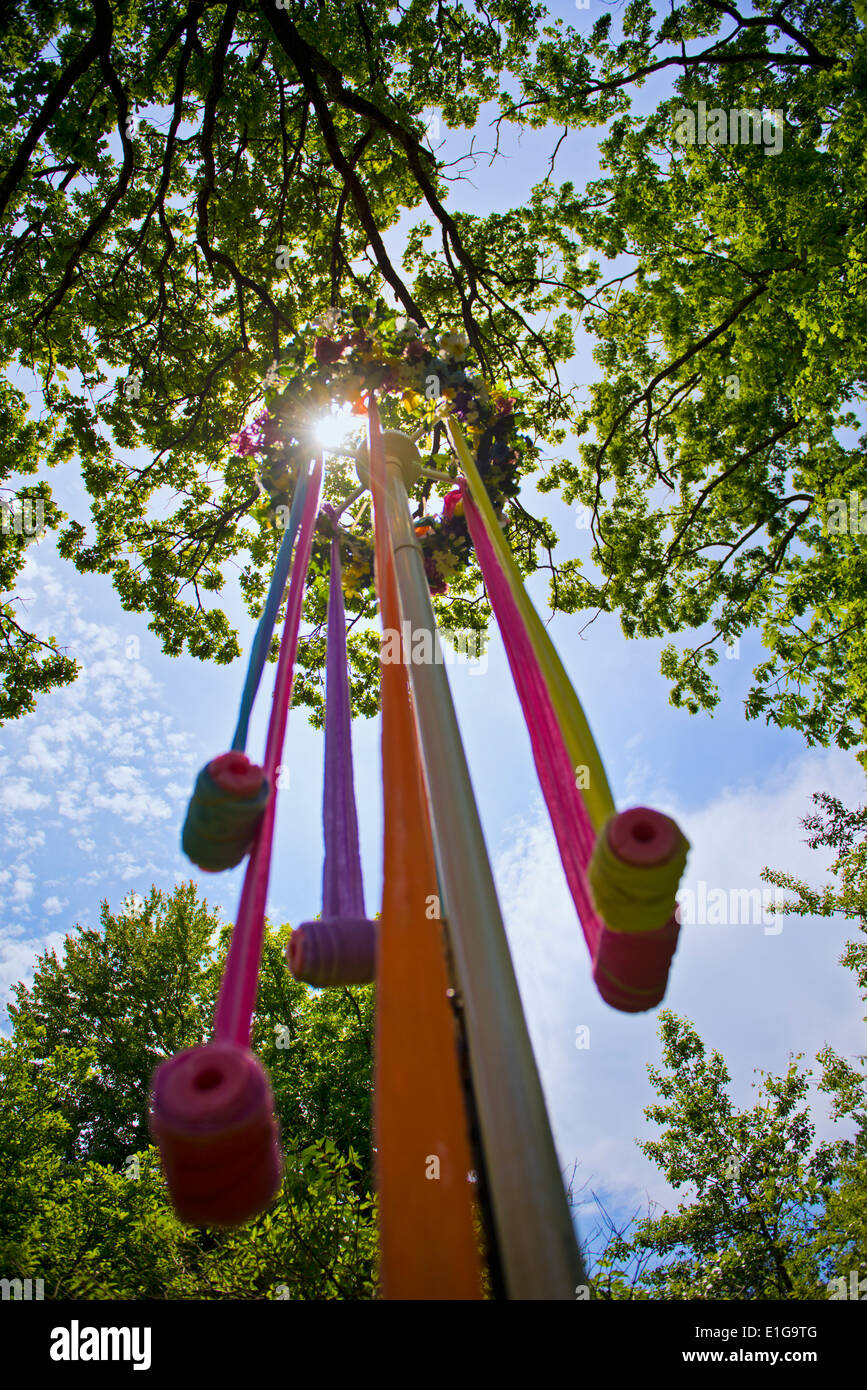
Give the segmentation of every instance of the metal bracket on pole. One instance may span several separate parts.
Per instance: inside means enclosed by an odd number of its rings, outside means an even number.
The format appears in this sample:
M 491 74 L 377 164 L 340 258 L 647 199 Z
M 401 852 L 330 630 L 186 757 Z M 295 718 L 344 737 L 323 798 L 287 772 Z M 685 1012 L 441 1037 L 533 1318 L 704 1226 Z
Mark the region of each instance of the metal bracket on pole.
M 586 1280 L 506 937 L 439 642 L 421 550 L 411 524 L 406 487 L 398 461 L 387 462 L 386 502 L 402 619 L 413 633 L 426 629 L 432 640 L 433 661 L 421 664 L 409 662 L 409 675 L 431 809 L 432 830 L 451 948 L 468 1029 L 470 1062 L 498 1241 L 509 1298 L 524 1300 L 572 1300 Z

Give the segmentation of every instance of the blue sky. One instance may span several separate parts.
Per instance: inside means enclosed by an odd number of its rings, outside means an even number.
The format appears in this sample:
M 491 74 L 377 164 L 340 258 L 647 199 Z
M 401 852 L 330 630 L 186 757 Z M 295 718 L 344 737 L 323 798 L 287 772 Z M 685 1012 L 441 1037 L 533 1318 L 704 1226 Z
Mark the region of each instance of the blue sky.
M 244 671 L 243 660 L 227 668 L 163 656 L 144 616 L 125 613 L 106 576 L 80 576 L 56 556 L 50 535 L 32 546 L 19 591 L 26 616 L 40 635 L 53 634 L 87 669 L 75 685 L 42 698 L 36 712 L 0 731 L 0 983 L 5 1001 L 14 982 L 29 978 L 38 952 L 61 944 L 76 922 L 96 926 L 101 899 L 117 909 L 125 895 L 191 878 L 227 920 L 235 915 L 243 870 L 214 877 L 195 871 L 179 850 L 180 828 L 196 771 L 231 739 Z M 538 788 L 527 737 L 499 638 L 492 636 L 486 671 L 455 664 L 449 674 L 561 1161 L 618 1215 L 654 1200 L 666 1205 L 677 1199 L 633 1142 L 653 1132 L 641 1110 L 653 1100 L 645 1064 L 659 1060 L 655 1016 L 620 1016 L 599 1001 Z M 828 860 L 806 846 L 799 820 L 811 810 L 810 793 L 825 789 L 852 806 L 864 800 L 864 776 L 851 754 L 807 748 L 799 735 L 744 721 L 743 702 L 760 648 L 754 634 L 742 639 L 739 656 L 717 666 L 723 699 L 713 718 L 674 710 L 658 666 L 660 642 L 625 640 L 616 617 L 600 617 L 579 636 L 586 614 L 553 619 L 549 629 L 590 719 L 619 807 L 647 803 L 675 816 L 692 844 L 684 886 L 729 892 L 762 887 L 758 874 L 766 864 L 818 883 Z M 703 1039 L 728 1059 L 736 1102 L 750 1103 L 757 1068 L 783 1070 L 792 1051 L 812 1057 L 825 1042 L 851 1058 L 863 1049 L 863 1010 L 852 976 L 836 964 L 849 932 L 840 923 L 786 919 L 782 922 L 685 926 L 665 1004 L 693 1021 Z M 322 740 L 301 711 L 290 716 L 268 911 L 273 922 L 297 922 L 320 911 Z M 469 184 L 456 184 L 452 205 L 479 212 L 518 204 L 537 180 L 557 137 L 529 132 L 493 168 L 479 162 Z M 381 888 L 379 720 L 354 725 L 356 774 L 368 911 L 377 910 Z M 577 528 L 577 512 L 529 486 L 521 499 L 535 514 L 549 517 L 560 537 L 557 559 L 588 554 L 589 534 Z M 595 173 L 593 132 L 570 135 L 558 157 L 558 173 L 580 184 Z M 87 521 L 85 493 L 73 462 L 49 476 L 57 502 L 71 515 Z M 248 650 L 253 626 L 230 579 L 220 600 Z M 249 752 L 262 752 L 272 672 L 269 667 L 251 727 Z M 570 368 L 583 384 L 597 374 L 584 339 Z M 545 572 L 530 581 L 531 596 L 548 617 Z M 550 7 L 580 25 L 595 19 L 594 0 L 589 11 Z M 466 149 L 468 132 L 445 134 L 447 152 Z M 832 1133 L 821 1098 L 814 1111 L 822 1134 Z M 589 1047 L 576 1048 L 577 1028 L 589 1028 Z M 397 250 L 410 217 L 388 239 Z M 227 421 L 226 438 L 243 422 Z

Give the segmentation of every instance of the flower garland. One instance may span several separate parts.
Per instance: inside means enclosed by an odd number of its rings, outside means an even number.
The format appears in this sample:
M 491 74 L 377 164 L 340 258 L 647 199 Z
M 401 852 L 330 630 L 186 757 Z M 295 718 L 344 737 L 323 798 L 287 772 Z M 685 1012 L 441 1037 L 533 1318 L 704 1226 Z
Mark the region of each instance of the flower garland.
M 286 354 L 292 377 L 281 376 L 287 365 L 273 364 L 264 380 L 267 406 L 252 423 L 231 437 L 230 444 L 236 455 L 258 455 L 260 491 L 268 498 L 268 523 L 285 522 L 295 478 L 316 447 L 315 428 L 324 411 L 335 404 L 351 407 L 352 414 L 366 415 L 365 394 L 375 390 L 388 427 L 413 431 L 426 422 L 431 428 L 444 413 L 453 413 L 461 422 L 496 509 L 518 493 L 520 455 L 515 443 L 519 398 L 485 382 L 467 363 L 468 341 L 462 334 L 448 331 L 438 336 L 381 305 L 372 310 L 365 306 L 346 312 L 331 310 L 307 333 L 299 336 Z M 415 522 L 431 593 L 440 595 L 465 567 L 473 551 L 457 487 L 445 495 L 441 514 L 423 516 Z M 340 528 L 323 509 L 319 525 L 321 535 L 330 537 L 337 530 L 341 538 L 344 584 L 348 597 L 373 587 L 373 534 Z M 440 472 L 451 464 L 451 455 L 433 453 L 429 464 Z M 420 499 L 425 493 L 423 477 L 414 490 Z M 534 452 L 530 439 L 522 438 L 524 450 Z

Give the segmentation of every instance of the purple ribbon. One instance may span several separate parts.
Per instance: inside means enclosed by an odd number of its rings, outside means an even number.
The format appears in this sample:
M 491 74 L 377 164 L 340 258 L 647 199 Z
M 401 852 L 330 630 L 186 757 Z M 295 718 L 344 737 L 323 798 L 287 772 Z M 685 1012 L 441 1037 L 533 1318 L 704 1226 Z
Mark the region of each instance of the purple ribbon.
M 346 634 L 339 538 L 332 540 L 330 582 L 327 618 L 327 635 L 324 792 L 323 815 L 325 849 L 322 918 L 365 918 L 352 759 L 350 690 L 347 661 Z

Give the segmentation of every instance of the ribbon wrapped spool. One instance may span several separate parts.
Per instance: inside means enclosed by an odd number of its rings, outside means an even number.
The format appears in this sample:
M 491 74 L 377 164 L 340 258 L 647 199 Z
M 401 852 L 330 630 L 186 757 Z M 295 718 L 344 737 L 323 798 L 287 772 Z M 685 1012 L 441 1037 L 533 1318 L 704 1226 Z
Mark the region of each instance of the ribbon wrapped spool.
M 362 917 L 322 919 L 303 923 L 293 931 L 285 952 L 289 972 L 297 980 L 318 987 L 374 983 L 376 972 L 377 930 L 375 921 Z
M 675 897 L 690 846 L 672 819 L 648 808 L 638 806 L 611 818 L 601 830 L 587 870 L 587 878 L 602 925 L 593 960 L 593 978 L 602 997 L 619 1011 L 640 1012 L 655 1007 L 664 997 L 670 967 L 679 936 Z
M 237 866 L 250 849 L 270 795 L 270 788 L 262 768 L 250 762 L 243 752 L 231 751 L 212 760 L 198 775 L 182 832 L 182 848 L 192 862 L 205 871 L 216 872 Z
M 176 1214 L 188 1225 L 234 1226 L 249 1220 L 265 1209 L 277 1194 L 282 1180 L 282 1159 L 272 1096 L 264 1069 L 251 1052 L 235 1043 L 215 1042 L 181 1052 L 161 1065 L 153 1075 L 150 1130 L 160 1149 L 162 1165 Z

